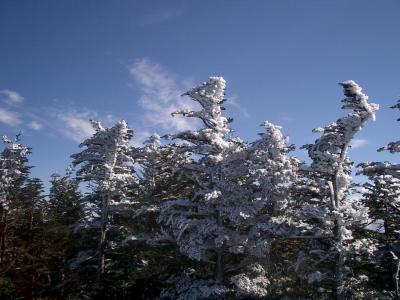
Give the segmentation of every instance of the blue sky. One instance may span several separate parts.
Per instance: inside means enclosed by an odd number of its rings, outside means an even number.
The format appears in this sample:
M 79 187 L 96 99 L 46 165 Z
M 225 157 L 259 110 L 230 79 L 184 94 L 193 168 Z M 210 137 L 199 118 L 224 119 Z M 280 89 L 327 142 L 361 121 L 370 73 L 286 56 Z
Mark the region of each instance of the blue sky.
M 227 81 L 228 102 L 226 114 L 234 118 L 233 128 L 244 140 L 253 141 L 260 130 L 259 125 L 266 120 L 282 125 L 284 133 L 298 146 L 312 142 L 317 137 L 311 130 L 334 121 L 346 112 L 340 110 L 341 90 L 337 83 L 351 78 L 361 85 L 372 101 L 381 104 L 376 123 L 370 123 L 357 137 L 357 147 L 351 150 L 351 156 L 357 162 L 368 160 L 386 160 L 399 161 L 396 155 L 376 153 L 377 148 L 400 137 L 397 119 L 400 113 L 388 108 L 400 95 L 400 1 L 329 0 L 223 1 L 173 1 L 27 0 L 23 1 L 1 0 L 0 5 L 0 132 L 9 135 L 23 131 L 23 142 L 33 148 L 30 163 L 36 167 L 31 172 L 46 181 L 53 171 L 63 172 L 70 162 L 69 155 L 78 151 L 78 143 L 91 132 L 86 119 L 98 119 L 109 125 L 120 119 L 125 119 L 136 132 L 137 143 L 153 132 L 163 133 L 172 132 L 194 126 L 186 120 L 169 117 L 169 112 L 174 109 L 193 105 L 190 100 L 179 96 L 185 89 L 214 75 L 222 75 Z M 299 156 L 303 158 L 305 154 L 298 150 Z

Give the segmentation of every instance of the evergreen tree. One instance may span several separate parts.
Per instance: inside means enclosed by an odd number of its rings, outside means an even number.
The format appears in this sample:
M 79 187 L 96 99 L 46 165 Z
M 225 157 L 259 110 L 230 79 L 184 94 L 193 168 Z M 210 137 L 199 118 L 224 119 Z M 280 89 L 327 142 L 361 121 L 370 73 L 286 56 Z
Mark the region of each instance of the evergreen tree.
M 0 292 L 0 297 L 17 297 L 17 289 L 10 272 L 16 268 L 15 261 L 13 257 L 13 248 L 11 244 L 13 236 L 10 232 L 11 223 L 15 221 L 10 214 L 15 206 L 21 190 L 27 178 L 30 169 L 27 165 L 28 160 L 27 157 L 30 153 L 30 149 L 20 144 L 20 134 L 18 134 L 14 140 L 9 140 L 6 136 L 2 136 L 5 147 L 1 153 L 0 160 Z
M 96 209 L 94 217 L 88 221 L 91 228 L 99 227 L 100 235 L 97 245 L 97 249 L 95 255 L 97 258 L 97 267 L 95 284 L 95 288 L 99 289 L 100 295 L 104 295 L 104 276 L 106 272 L 106 254 L 111 255 L 115 249 L 115 241 L 111 241 L 110 238 L 115 236 L 121 239 L 120 235 L 127 235 L 126 228 L 116 225 L 113 219 L 117 216 L 117 211 L 121 211 L 120 207 L 126 207 L 131 205 L 128 193 L 136 182 L 133 172 L 134 159 L 129 154 L 131 149 L 129 142 L 133 135 L 133 131 L 129 129 L 125 121 L 121 121 L 110 128 L 103 128 L 100 123 L 92 121 L 95 131 L 94 135 L 83 142 L 80 147 L 85 148 L 82 152 L 72 155 L 74 166 L 81 165 L 76 174 L 79 180 L 89 182 L 94 185 L 94 193 L 87 198 Z
M 371 180 L 363 185 L 363 196 L 362 200 L 369 209 L 371 220 L 371 226 L 373 226 L 372 236 L 377 240 L 378 248 L 375 254 L 375 259 L 372 272 L 370 272 L 373 279 L 372 284 L 383 293 L 389 293 L 398 298 L 400 297 L 398 283 L 399 271 L 398 267 L 400 251 L 400 238 L 399 234 L 400 214 L 400 180 L 390 175 L 376 175 L 368 177 Z
M 301 268 L 305 269 L 304 279 L 311 285 L 319 285 L 319 291 L 326 296 L 332 288 L 335 299 L 343 299 L 353 291 L 353 297 L 366 297 L 363 291 L 358 289 L 367 279 L 365 275 L 352 273 L 354 269 L 355 259 L 364 253 L 372 254 L 374 250 L 372 243 L 367 239 L 358 236 L 358 231 L 363 229 L 368 222 L 368 209 L 359 201 L 351 197 L 351 169 L 352 163 L 348 156 L 348 150 L 351 141 L 357 132 L 361 130 L 369 119 L 374 119 L 374 114 L 378 109 L 378 105 L 368 102 L 368 98 L 354 81 L 346 81 L 341 83 L 346 97 L 343 101 L 343 109 L 353 109 L 348 115 L 323 128 L 318 128 L 313 131 L 323 133 L 313 144 L 305 146 L 312 161 L 310 166 L 303 165 L 302 170 L 311 175 L 307 179 L 310 183 L 310 187 L 316 189 L 315 197 L 306 199 L 298 214 L 303 224 L 304 229 L 310 242 L 306 251 L 300 251 L 295 266 L 294 270 L 301 273 Z M 329 282 L 335 283 L 331 286 Z
M 47 237 L 45 233 L 45 208 L 46 204 L 44 199 L 42 182 L 36 178 L 28 178 L 25 184 L 19 191 L 10 211 L 10 217 L 12 220 L 9 225 L 9 234 L 10 262 L 14 266 L 8 273 L 17 287 L 19 296 L 29 299 L 39 298 L 48 287 L 49 283 L 48 255 L 47 251 L 49 245 Z
M 390 175 L 396 178 L 400 178 L 400 164 L 386 161 L 384 162 L 366 162 L 359 165 L 359 167 L 362 167 L 362 174 L 367 175 L 383 174 Z M 391 153 L 396 153 L 400 152 L 400 141 L 394 141 L 396 142 L 391 142 L 385 146 L 378 149 L 379 152 L 384 151 L 388 151 Z M 400 109 L 400 100 L 394 105 L 390 107 L 393 109 L 397 108 Z M 400 121 L 400 119 L 397 120 Z
M 249 168 L 250 174 L 247 185 L 252 187 L 252 197 L 264 206 L 256 218 L 252 221 L 258 238 L 255 238 L 258 244 L 264 244 L 265 253 L 259 253 L 266 258 L 262 260 L 271 282 L 269 289 L 273 295 L 284 295 L 287 291 L 290 277 L 287 271 L 289 265 L 291 253 L 291 245 L 294 241 L 290 238 L 293 233 L 293 217 L 295 206 L 295 202 L 293 198 L 292 191 L 293 187 L 296 183 L 299 162 L 297 158 L 288 154 L 294 149 L 294 145 L 289 144 L 287 140 L 281 132 L 281 127 L 268 122 L 261 125 L 266 131 L 259 134 L 260 138 L 252 144 L 248 150 L 249 154 L 248 158 L 249 164 L 244 166 Z
M 202 106 L 200 111 L 178 111 L 176 114 L 200 119 L 205 126 L 197 130 L 190 130 L 167 136 L 171 139 L 181 141 L 178 152 L 190 159 L 175 170 L 177 176 L 193 182 L 193 190 L 190 198 L 180 198 L 168 201 L 162 205 L 160 219 L 169 229 L 182 254 L 199 263 L 186 270 L 183 275 L 172 280 L 176 286 L 163 292 L 161 297 L 178 299 L 199 298 L 222 298 L 234 293 L 238 297 L 262 297 L 266 295 L 269 283 L 263 266 L 257 262 L 257 255 L 263 255 L 263 245 L 256 242 L 257 234 L 252 220 L 263 207 L 262 201 L 256 201 L 252 196 L 251 187 L 247 186 L 247 180 L 249 176 L 246 146 L 241 140 L 229 137 L 230 130 L 228 124 L 231 120 L 222 116 L 225 88 L 225 80 L 221 77 L 210 77 L 208 81 L 192 89 L 183 95 L 188 95 Z
M 81 201 L 81 194 L 78 190 L 78 182 L 72 179 L 69 170 L 67 175 L 62 177 L 55 172 L 52 176 L 51 185 L 46 206 L 46 235 L 49 242 L 47 249 L 49 257 L 48 265 L 49 265 L 51 284 L 50 282 L 49 292 L 52 297 L 64 297 L 65 289 L 68 289 L 68 270 L 67 261 L 73 258 L 73 255 L 76 251 L 76 245 L 78 241 L 78 236 L 74 232 L 74 226 L 82 221 L 84 214 L 83 207 Z
M 6 147 L 1 153 L 0 162 L 0 266 L 4 263 L 5 258 L 8 220 L 7 220 L 10 207 L 12 205 L 13 195 L 20 189 L 27 177 L 30 168 L 26 166 L 28 153 L 30 153 L 30 149 L 20 144 L 20 134 L 16 136 L 14 141 L 10 140 L 5 136 L 3 136 L 3 141 Z
M 377 273 L 382 276 L 376 279 L 382 284 L 378 285 L 380 289 L 392 291 L 396 298 L 400 300 L 400 255 L 398 229 L 399 204 L 398 206 L 399 193 L 400 165 L 396 163 L 386 161 L 384 162 L 367 162 L 359 164 L 360 169 L 359 174 L 367 175 L 371 182 L 364 184 L 365 191 L 364 196 L 364 200 L 370 209 L 372 219 L 376 222 L 383 222 L 383 229 L 375 234 L 379 242 L 379 251 L 377 252 L 378 262 L 376 265 Z M 378 151 L 388 151 L 391 153 L 396 153 L 400 152 L 400 141 L 396 141 L 389 143 L 385 146 L 378 149 Z M 400 99 L 395 105 L 390 108 L 400 108 Z M 394 277 L 394 281 L 389 279 Z M 388 280 L 381 280 L 385 278 Z
M 48 206 L 48 218 L 66 226 L 71 226 L 79 222 L 83 217 L 83 209 L 81 201 L 81 194 L 78 190 L 79 186 L 77 181 L 72 179 L 69 174 L 62 177 L 55 172 L 52 176 L 51 185 L 49 193 Z

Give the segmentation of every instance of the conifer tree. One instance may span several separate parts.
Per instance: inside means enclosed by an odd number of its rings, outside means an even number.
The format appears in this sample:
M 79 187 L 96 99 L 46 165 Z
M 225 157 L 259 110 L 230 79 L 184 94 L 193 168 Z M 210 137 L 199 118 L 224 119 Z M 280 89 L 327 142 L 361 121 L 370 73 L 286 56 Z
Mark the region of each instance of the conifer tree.
M 161 295 L 165 298 L 183 299 L 194 298 L 220 298 L 235 294 L 238 297 L 263 297 L 267 294 L 268 280 L 263 266 L 257 262 L 257 255 L 263 255 L 263 245 L 255 240 L 257 236 L 256 228 L 252 222 L 255 216 L 264 205 L 252 197 L 252 188 L 246 184 L 249 177 L 246 145 L 239 139 L 230 137 L 228 124 L 231 120 L 222 116 L 225 88 L 225 80 L 221 77 L 210 77 L 208 81 L 184 93 L 200 104 L 201 111 L 179 111 L 175 113 L 202 120 L 203 126 L 197 130 L 188 130 L 168 137 L 173 140 L 181 140 L 178 151 L 188 157 L 188 161 L 175 170 L 176 176 L 191 181 L 193 190 L 191 197 L 174 199 L 163 204 L 159 218 L 169 229 L 182 254 L 200 263 L 185 271 L 183 276 L 174 279 L 175 287 L 166 290 Z
M 71 178 L 71 172 L 67 169 L 67 174 L 61 177 L 58 173 L 52 173 L 51 185 L 46 206 L 46 227 L 45 229 L 49 245 L 48 244 L 47 251 L 49 256 L 48 261 L 51 282 L 49 289 L 49 294 L 53 297 L 65 297 L 66 283 L 68 279 L 68 270 L 67 261 L 73 258 L 78 242 L 78 235 L 74 233 L 74 228 L 77 224 L 81 223 L 84 216 L 84 212 L 82 202 L 82 196 L 78 189 L 78 182 Z
M 288 154 L 294 149 L 294 145 L 289 144 L 287 138 L 281 133 L 281 127 L 268 122 L 264 122 L 263 127 L 265 132 L 259 134 L 260 138 L 252 144 L 248 150 L 249 154 L 248 158 L 249 162 L 248 166 L 250 173 L 248 185 L 252 187 L 252 197 L 262 205 L 262 209 L 253 221 L 254 231 L 258 236 L 255 240 L 260 244 L 264 244 L 265 252 L 261 255 L 266 257 L 262 260 L 271 282 L 269 289 L 273 293 L 277 295 L 283 295 L 288 285 L 289 275 L 287 271 L 289 261 L 291 245 L 294 241 L 288 238 L 293 234 L 293 217 L 295 206 L 295 202 L 293 198 L 292 191 L 293 187 L 296 183 L 299 162 L 297 158 Z
M 381 277 L 379 279 L 392 277 L 394 280 L 381 281 L 383 282 L 379 289 L 393 290 L 396 298 L 400 300 L 400 254 L 398 230 L 399 215 L 400 209 L 398 204 L 399 194 L 400 164 L 384 161 L 386 162 L 367 162 L 359 164 L 360 169 L 358 174 L 362 174 L 367 176 L 371 182 L 364 184 L 365 191 L 364 196 L 364 200 L 371 210 L 371 217 L 375 222 L 379 221 L 383 222 L 383 227 L 382 234 L 376 233 L 379 243 L 379 251 L 377 252 L 378 262 L 376 266 Z M 387 151 L 394 154 L 400 152 L 400 141 L 389 142 L 386 146 L 378 148 L 378 152 Z M 400 109 L 400 99 L 395 105 L 391 106 L 392 110 L 396 108 Z
M 49 285 L 48 254 L 47 250 L 49 245 L 47 237 L 45 233 L 45 217 L 46 203 L 43 193 L 43 185 L 40 179 L 36 178 L 28 178 L 18 194 L 11 213 L 13 221 L 10 225 L 10 236 L 12 236 L 10 242 L 12 249 L 12 257 L 16 268 L 12 275 L 17 286 L 21 286 L 19 293 L 24 297 L 30 299 L 39 298 Z
M 7 233 L 8 215 L 13 197 L 18 189 L 20 189 L 27 177 L 30 168 L 26 165 L 27 161 L 27 157 L 31 150 L 19 143 L 20 139 L 20 134 L 18 134 L 14 140 L 10 140 L 5 136 L 3 136 L 3 140 L 5 147 L 1 154 L 0 161 L 0 266 L 2 266 L 5 258 Z
M 112 214 L 112 210 L 118 210 L 117 206 L 129 204 L 128 193 L 131 187 L 136 181 L 133 175 L 133 166 L 134 162 L 133 158 L 129 156 L 130 150 L 129 142 L 133 135 L 133 131 L 129 129 L 125 121 L 121 121 L 110 128 L 103 128 L 99 122 L 91 121 L 95 131 L 94 135 L 83 142 L 80 147 L 85 148 L 82 152 L 72 155 L 74 166 L 81 165 L 76 174 L 79 180 L 89 182 L 94 185 L 94 191 L 96 192 L 87 199 L 94 200 L 93 205 L 98 208 L 97 213 L 99 217 L 98 223 L 94 222 L 97 218 L 90 220 L 92 227 L 99 224 L 100 236 L 97 245 L 96 255 L 97 259 L 97 269 L 96 274 L 95 287 L 99 289 L 101 294 L 104 294 L 104 277 L 106 270 L 106 252 L 113 250 L 113 243 L 109 242 L 107 232 L 116 229 L 112 224 L 110 219 Z
M 333 282 L 333 293 L 336 299 L 343 299 L 352 291 L 357 292 L 357 286 L 367 279 L 364 275 L 350 277 L 351 263 L 363 251 L 372 254 L 374 249 L 370 241 L 357 236 L 357 231 L 368 223 L 368 210 L 361 202 L 351 198 L 351 188 L 352 184 L 351 173 L 352 162 L 348 156 L 348 149 L 355 134 L 361 130 L 369 119 L 374 119 L 379 105 L 368 102 L 368 98 L 354 81 L 346 81 L 341 84 L 344 89 L 343 109 L 352 109 L 352 113 L 323 128 L 318 128 L 313 131 L 323 134 L 312 144 L 305 146 L 312 161 L 310 166 L 303 165 L 301 169 L 309 174 L 310 184 L 317 191 L 315 198 L 307 199 L 300 210 L 299 215 L 303 222 L 303 227 L 310 240 L 308 254 L 300 250 L 294 271 L 299 271 L 301 266 L 307 269 L 311 267 L 310 271 L 305 277 L 309 284 L 316 284 L 320 282 Z M 326 294 L 332 288 L 328 285 L 319 289 Z M 362 297 L 362 291 L 355 297 Z
M 400 164 L 386 161 L 384 162 L 366 162 L 359 165 L 359 167 L 362 167 L 362 173 L 365 175 L 386 174 L 400 179 Z M 391 142 L 385 146 L 378 149 L 379 152 L 384 151 L 388 151 L 391 153 L 396 153 L 400 152 L 400 141 L 394 141 L 396 142 Z M 400 100 L 394 105 L 390 107 L 393 109 L 400 109 Z M 400 121 L 400 118 L 397 120 Z
M 369 176 L 370 181 L 363 184 L 363 196 L 362 200 L 369 209 L 371 221 L 371 226 L 375 229 L 371 231 L 372 236 L 377 240 L 377 249 L 373 263 L 371 273 L 372 281 L 373 286 L 383 293 L 392 294 L 393 297 L 400 297 L 398 284 L 399 270 L 400 240 L 399 232 L 400 228 L 400 180 L 390 175 L 378 175 Z
M 53 173 L 52 177 L 50 190 L 49 192 L 48 217 L 53 220 L 57 222 L 66 226 L 71 226 L 78 223 L 82 219 L 83 215 L 83 209 L 81 201 L 81 195 L 77 188 L 79 188 L 77 180 L 72 179 L 70 173 L 62 177 L 56 173 Z

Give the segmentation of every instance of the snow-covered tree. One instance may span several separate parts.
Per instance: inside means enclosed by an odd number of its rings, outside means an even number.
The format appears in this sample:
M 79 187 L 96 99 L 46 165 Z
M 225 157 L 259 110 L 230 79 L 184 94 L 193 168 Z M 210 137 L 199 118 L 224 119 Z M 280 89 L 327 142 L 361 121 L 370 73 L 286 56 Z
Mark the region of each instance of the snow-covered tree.
M 0 156 L 0 266 L 3 262 L 6 249 L 6 233 L 8 220 L 7 220 L 11 202 L 13 198 L 13 192 L 21 188 L 22 185 L 28 174 L 30 167 L 27 166 L 27 157 L 30 152 L 30 148 L 23 146 L 20 142 L 20 134 L 18 134 L 14 140 L 10 140 L 5 136 L 3 136 L 3 140 L 5 147 Z
M 98 260 L 97 265 L 96 286 L 101 289 L 105 272 L 106 265 L 105 255 L 106 251 L 113 247 L 112 243 L 108 243 L 107 232 L 113 228 L 110 223 L 111 212 L 116 209 L 120 205 L 125 205 L 129 204 L 128 194 L 136 180 L 133 175 L 134 159 L 128 154 L 131 152 L 129 142 L 133 135 L 133 131 L 129 129 L 125 121 L 121 121 L 110 128 L 103 128 L 99 122 L 91 121 L 95 131 L 94 135 L 86 140 L 79 146 L 85 149 L 82 152 L 72 155 L 74 166 L 80 166 L 77 172 L 77 176 L 79 180 L 89 182 L 94 185 L 95 197 L 90 197 L 97 203 L 91 203 L 98 207 L 99 222 L 92 222 L 92 225 L 100 227 L 100 235 L 97 246 L 96 256 Z M 91 221 L 97 220 L 96 216 Z
M 260 137 L 249 149 L 248 166 L 250 174 L 248 181 L 248 185 L 252 187 L 252 197 L 262 205 L 262 210 L 257 214 L 252 222 L 254 228 L 250 232 L 255 232 L 257 236 L 253 238 L 257 243 L 265 245 L 265 258 L 262 260 L 264 264 L 271 281 L 271 285 L 270 289 L 276 294 L 282 294 L 287 285 L 288 276 L 287 269 L 287 256 L 289 256 L 290 244 L 294 242 L 288 238 L 293 234 L 293 211 L 295 203 L 291 193 L 293 186 L 297 180 L 297 175 L 299 160 L 293 156 L 289 156 L 289 152 L 294 149 L 294 145 L 289 144 L 287 138 L 281 133 L 281 127 L 268 122 L 261 125 L 265 129 L 265 133 L 260 133 Z
M 379 106 L 368 102 L 368 98 L 354 81 L 349 80 L 341 83 L 344 89 L 343 109 L 353 109 L 348 115 L 325 127 L 313 130 L 322 134 L 314 143 L 305 146 L 312 161 L 310 166 L 303 165 L 301 170 L 309 174 L 309 188 L 314 191 L 307 194 L 314 197 L 307 199 L 303 199 L 304 203 L 298 215 L 303 221 L 302 227 L 310 241 L 308 253 L 300 251 L 294 267 L 295 272 L 306 269 L 304 277 L 310 285 L 320 282 L 333 282 L 334 295 L 338 299 L 344 299 L 351 289 L 356 289 L 355 285 L 367 279 L 363 276 L 350 278 L 351 268 L 351 263 L 363 250 L 371 254 L 374 250 L 367 239 L 358 238 L 357 229 L 362 228 L 368 221 L 368 209 L 359 201 L 351 197 L 352 180 L 351 175 L 352 162 L 348 156 L 348 149 L 355 134 L 361 130 L 369 119 L 374 119 Z M 329 286 L 323 290 L 327 293 Z M 356 297 L 362 297 L 361 293 Z M 320 287 L 321 292 L 324 287 Z
M 396 178 L 400 179 L 400 164 L 396 163 L 392 163 L 387 161 L 383 162 L 366 162 L 359 165 L 362 169 L 361 173 L 368 176 L 369 175 L 383 174 L 390 175 Z M 394 141 L 396 142 L 391 142 L 385 146 L 378 149 L 379 152 L 384 151 L 388 151 L 391 153 L 396 153 L 400 152 L 400 141 Z M 400 109 L 400 100 L 394 105 L 390 107 L 393 109 Z M 400 119 L 397 120 L 400 121 Z
M 233 293 L 238 297 L 265 297 L 269 283 L 263 266 L 249 257 L 264 256 L 263 245 L 256 242 L 257 234 L 253 223 L 255 215 L 263 208 L 263 202 L 253 198 L 252 187 L 248 185 L 249 174 L 247 146 L 239 139 L 230 137 L 229 120 L 222 115 L 225 90 L 225 80 L 221 77 L 210 77 L 207 81 L 185 93 L 200 104 L 201 111 L 179 111 L 175 113 L 202 120 L 203 126 L 197 130 L 188 130 L 168 137 L 173 140 L 180 140 L 177 151 L 185 157 L 190 156 L 188 161 L 174 169 L 175 175 L 192 183 L 192 197 L 173 199 L 164 203 L 160 215 L 160 220 L 170 231 L 182 254 L 198 262 L 193 269 L 188 269 L 183 275 L 173 280 L 175 284 L 174 288 L 165 290 L 161 295 L 165 298 L 190 299 L 221 298 Z
M 377 232 L 380 243 L 379 250 L 377 254 L 380 261 L 381 266 L 385 266 L 385 271 L 379 272 L 383 277 L 388 275 L 391 278 L 394 273 L 394 281 L 390 280 L 380 288 L 393 289 L 392 283 L 394 283 L 396 296 L 400 300 L 400 273 L 400 262 L 399 258 L 400 254 L 398 229 L 400 207 L 398 203 L 400 194 L 399 184 L 400 176 L 400 164 L 386 161 L 384 162 L 367 162 L 359 164 L 360 169 L 359 174 L 367 175 L 371 182 L 364 184 L 365 191 L 364 196 L 364 200 L 371 210 L 371 216 L 375 222 L 382 222 L 383 226 L 382 230 L 383 236 L 380 236 L 378 230 Z M 391 142 L 385 146 L 378 149 L 379 152 L 384 151 L 388 151 L 391 153 L 396 153 L 400 152 L 400 141 Z M 400 109 L 400 99 L 396 104 L 391 107 Z
M 132 155 L 136 157 L 136 161 L 141 170 L 140 178 L 140 198 L 144 199 L 144 209 L 137 213 L 143 213 L 146 211 L 154 211 L 158 212 L 161 204 L 166 199 L 182 197 L 189 194 L 191 186 L 189 182 L 185 182 L 183 178 L 178 178 L 174 172 L 174 168 L 179 170 L 180 166 L 189 161 L 189 155 L 180 149 L 179 145 L 161 145 L 161 137 L 157 134 L 152 134 L 144 143 L 144 147 L 135 150 Z
M 0 298 L 5 296 L 4 289 L 15 287 L 12 298 L 24 298 L 31 299 L 38 298 L 49 283 L 48 279 L 49 273 L 47 267 L 48 257 L 45 250 L 47 241 L 44 233 L 45 225 L 45 205 L 42 182 L 36 178 L 27 178 L 31 167 L 27 166 L 30 148 L 23 146 L 20 142 L 20 134 L 13 140 L 3 137 L 5 147 L 0 156 L 0 193 L 1 231 L 0 243 L 1 247 L 0 276 Z
M 70 226 L 79 223 L 83 216 L 83 209 L 81 201 L 81 195 L 78 189 L 78 182 L 70 177 L 70 174 L 61 177 L 58 173 L 53 173 L 52 176 L 51 185 L 48 198 L 49 203 L 48 207 L 51 219 L 52 219 L 63 225 Z
M 82 196 L 78 189 L 79 187 L 78 181 L 71 177 L 71 170 L 67 168 L 67 173 L 64 177 L 55 172 L 51 176 L 50 189 L 45 208 L 46 236 L 49 243 L 46 249 L 48 256 L 48 267 L 50 274 L 49 276 L 51 289 L 51 297 L 60 298 L 64 298 L 68 291 L 65 278 L 69 278 L 67 265 L 67 261 L 73 258 L 79 244 L 78 234 L 74 234 L 74 226 L 82 222 L 84 215 Z
M 268 122 L 266 122 L 261 126 L 265 129 L 265 133 L 260 134 L 260 139 L 254 142 L 250 150 L 251 154 L 249 158 L 251 164 L 249 169 L 253 174 L 252 179 L 257 183 L 259 190 L 257 196 L 263 199 L 267 203 L 268 215 L 272 216 L 280 214 L 281 211 L 287 209 L 290 199 L 290 190 L 288 187 L 296 177 L 297 166 L 299 161 L 294 157 L 287 154 L 294 149 L 293 145 L 289 144 L 281 132 L 281 127 Z
M 363 201 L 370 211 L 371 226 L 374 230 L 370 231 L 372 235 L 377 241 L 378 246 L 375 255 L 375 259 L 371 273 L 374 279 L 372 284 L 380 291 L 389 294 L 396 295 L 400 299 L 399 280 L 399 274 L 400 238 L 399 232 L 400 228 L 400 180 L 390 175 L 376 175 L 369 176 L 370 181 L 363 184 Z
M 9 230 L 11 239 L 9 241 L 9 249 L 11 260 L 16 268 L 15 272 L 11 275 L 18 287 L 22 287 L 18 291 L 22 298 L 33 299 L 40 297 L 40 292 L 44 290 L 49 283 L 48 256 L 48 238 L 45 233 L 46 225 L 45 221 L 46 203 L 43 193 L 43 185 L 40 179 L 36 178 L 27 178 L 24 183 L 23 187 L 19 190 L 9 217 L 14 221 L 9 224 Z

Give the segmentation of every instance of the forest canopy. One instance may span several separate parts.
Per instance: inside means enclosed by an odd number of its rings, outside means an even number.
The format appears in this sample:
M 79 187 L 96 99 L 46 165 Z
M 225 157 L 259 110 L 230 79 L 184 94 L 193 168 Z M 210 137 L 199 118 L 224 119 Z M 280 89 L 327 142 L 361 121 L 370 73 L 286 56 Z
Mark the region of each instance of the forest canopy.
M 80 152 L 71 155 L 71 165 L 66 167 L 65 174 L 52 173 L 50 190 L 45 194 L 42 181 L 30 175 L 29 155 L 33 150 L 23 143 L 21 134 L 14 138 L 3 136 L 4 147 L 0 159 L 0 299 L 295 299 L 400 299 L 399 277 L 400 269 L 399 227 L 400 215 L 400 164 L 384 161 L 367 161 L 355 166 L 349 154 L 353 138 L 369 123 L 374 120 L 380 105 L 371 102 L 358 84 L 351 80 L 340 83 L 344 96 L 342 102 L 343 116 L 330 124 L 313 130 L 318 136 L 314 143 L 300 146 L 308 152 L 309 162 L 302 161 L 294 155 L 295 145 L 289 143 L 280 126 L 264 121 L 257 141 L 248 142 L 235 135 L 230 126 L 233 119 L 224 115 L 226 81 L 221 77 L 212 77 L 181 95 L 189 101 L 197 101 L 199 110 L 178 110 L 171 115 L 175 118 L 186 118 L 201 125 L 196 128 L 175 133 L 152 134 L 140 147 L 134 143 L 136 132 L 123 120 L 105 128 L 99 121 L 90 120 L 95 133 L 80 143 Z M 400 152 L 400 141 L 389 142 L 377 151 Z M 353 180 L 356 175 L 365 175 L 365 182 Z M 391 108 L 400 110 L 400 101 Z

